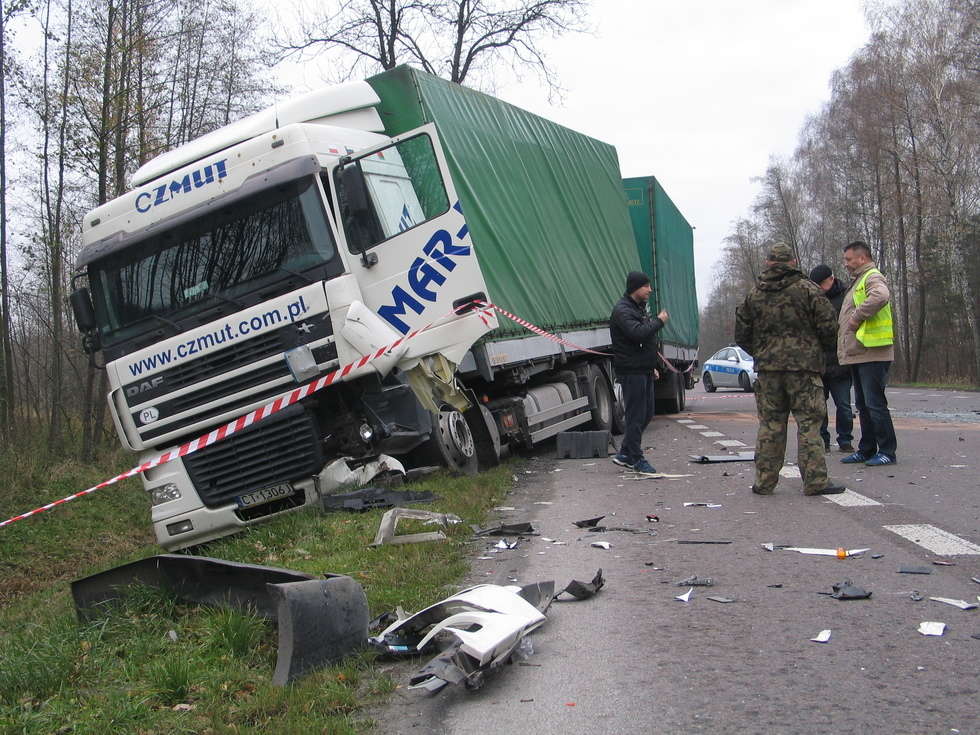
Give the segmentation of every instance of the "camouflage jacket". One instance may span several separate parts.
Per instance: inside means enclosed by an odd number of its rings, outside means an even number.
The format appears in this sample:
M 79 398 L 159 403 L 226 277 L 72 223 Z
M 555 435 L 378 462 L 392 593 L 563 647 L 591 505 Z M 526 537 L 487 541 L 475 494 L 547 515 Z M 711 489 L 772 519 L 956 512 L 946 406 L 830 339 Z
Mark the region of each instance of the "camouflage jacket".
M 735 342 L 754 358 L 755 371 L 802 371 L 820 373 L 824 370 L 824 353 L 836 348 L 837 326 L 833 307 L 817 285 L 813 283 L 798 270 L 785 264 L 778 263 L 764 270 L 755 287 L 736 310 Z

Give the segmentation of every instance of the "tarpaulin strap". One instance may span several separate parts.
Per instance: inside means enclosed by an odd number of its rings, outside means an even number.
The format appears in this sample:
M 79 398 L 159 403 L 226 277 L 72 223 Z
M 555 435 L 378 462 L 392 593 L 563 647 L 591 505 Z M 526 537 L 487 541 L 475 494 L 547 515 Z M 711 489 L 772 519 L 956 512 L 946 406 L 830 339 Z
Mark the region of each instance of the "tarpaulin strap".
M 695 365 L 696 359 L 692 360 L 688 368 L 682 371 L 674 367 L 664 355 L 659 352 L 657 353 L 669 371 L 679 374 L 686 374 L 692 371 Z
M 187 443 L 155 457 L 112 478 L 89 488 L 0 522 L 0 528 L 43 512 L 81 497 L 177 458 L 189 455 L 218 442 L 239 431 L 300 401 L 345 377 L 353 370 L 363 367 L 409 340 L 430 329 L 443 320 L 454 315 L 462 306 L 425 326 L 409 333 L 391 344 L 351 362 L 308 384 L 298 388 Z M 483 309 L 480 317 L 486 325 L 488 312 Z
M 496 311 L 532 332 L 548 339 L 554 342 L 570 348 L 574 350 L 607 357 L 612 356 L 608 353 L 597 351 L 575 344 L 543 329 L 517 316 L 494 304 L 477 300 L 474 303 Z

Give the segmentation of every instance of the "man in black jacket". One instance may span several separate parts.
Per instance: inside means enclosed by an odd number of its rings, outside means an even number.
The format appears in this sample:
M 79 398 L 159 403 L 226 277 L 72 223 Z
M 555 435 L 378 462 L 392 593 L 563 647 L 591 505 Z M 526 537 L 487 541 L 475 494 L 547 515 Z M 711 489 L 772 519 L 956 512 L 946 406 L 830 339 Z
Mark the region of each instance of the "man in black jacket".
M 642 434 L 654 414 L 654 384 L 658 358 L 655 336 L 669 318 L 668 312 L 662 309 L 656 317 L 650 317 L 647 311 L 647 303 L 652 291 L 649 278 L 643 272 L 630 272 L 627 277 L 626 292 L 616 304 L 610 318 L 610 330 L 613 354 L 613 366 L 622 388 L 626 428 L 619 453 L 611 459 L 614 463 L 632 469 L 639 474 L 656 474 L 656 469 L 644 458 L 641 444 Z
M 852 377 L 849 367 L 840 365 L 836 350 L 825 351 L 825 366 L 822 378 L 825 403 L 829 395 L 833 397 L 836 410 L 836 420 L 835 425 L 838 446 L 841 452 L 853 453 L 853 415 L 851 404 Z M 835 318 L 839 316 L 848 288 L 835 277 L 830 267 L 821 263 L 810 271 L 810 280 L 817 284 L 834 307 Z M 820 430 L 826 452 L 831 450 L 828 416 L 824 415 Z

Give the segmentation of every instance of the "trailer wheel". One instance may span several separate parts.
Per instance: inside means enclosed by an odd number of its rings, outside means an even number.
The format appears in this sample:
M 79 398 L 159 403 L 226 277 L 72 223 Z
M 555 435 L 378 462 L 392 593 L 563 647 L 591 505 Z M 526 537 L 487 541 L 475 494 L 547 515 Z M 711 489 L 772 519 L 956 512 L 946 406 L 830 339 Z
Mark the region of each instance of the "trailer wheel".
M 446 467 L 453 473 L 469 475 L 477 474 L 478 462 L 475 439 L 467 421 L 461 412 L 451 408 L 444 408 L 440 413 L 432 415 L 432 431 L 429 438 L 412 452 L 413 463 L 416 467 L 437 465 Z
M 587 388 L 587 394 L 591 408 L 591 426 L 594 430 L 607 431 L 612 430 L 614 421 L 614 400 L 605 378 L 600 369 L 591 364 L 588 369 Z

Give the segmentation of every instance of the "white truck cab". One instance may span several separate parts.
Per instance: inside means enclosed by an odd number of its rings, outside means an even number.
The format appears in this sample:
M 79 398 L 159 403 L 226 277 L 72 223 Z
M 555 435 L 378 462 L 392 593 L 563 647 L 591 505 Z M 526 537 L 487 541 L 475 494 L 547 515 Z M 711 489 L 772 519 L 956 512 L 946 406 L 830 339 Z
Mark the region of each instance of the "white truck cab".
M 135 173 L 132 191 L 93 210 L 83 220 L 83 245 L 76 266 L 89 285 L 72 293 L 72 304 L 90 351 L 101 350 L 110 387 L 108 402 L 121 442 L 145 460 L 199 436 L 290 391 L 424 327 L 430 327 L 384 358 L 345 372 L 337 383 L 225 440 L 144 473 L 157 541 L 173 551 L 223 536 L 269 515 L 304 506 L 341 485 L 402 468 L 398 460 L 437 432 L 433 416 L 460 432 L 468 430 L 461 414 L 470 404 L 455 382 L 455 368 L 473 344 L 497 325 L 494 317 L 466 307 L 486 295 L 486 286 L 433 124 L 391 139 L 381 134 L 377 95 L 366 82 L 356 82 L 319 91 L 268 109 L 153 159 Z

